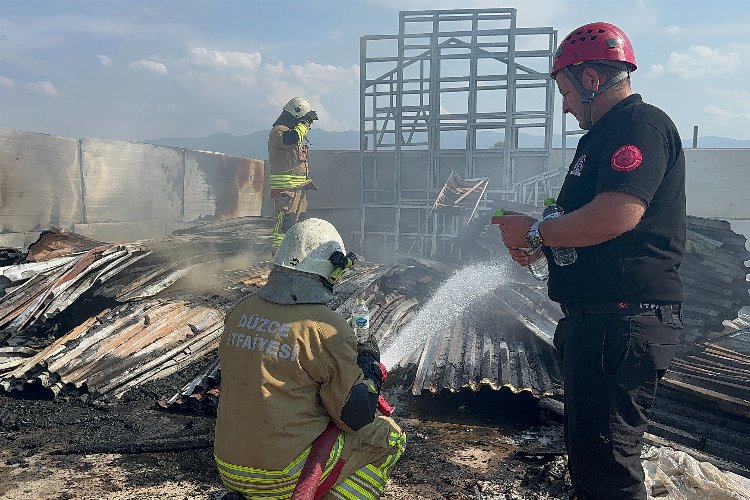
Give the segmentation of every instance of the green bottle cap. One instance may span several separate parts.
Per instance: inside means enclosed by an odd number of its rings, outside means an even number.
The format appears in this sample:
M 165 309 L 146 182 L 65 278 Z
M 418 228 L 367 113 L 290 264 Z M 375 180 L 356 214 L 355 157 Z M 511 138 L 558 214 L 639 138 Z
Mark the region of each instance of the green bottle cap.
M 500 210 L 496 210 L 493 214 L 493 217 L 501 217 L 505 215 L 504 211 L 502 209 L 498 209 Z
M 556 203 L 556 199 L 551 197 L 549 198 L 544 199 L 544 203 L 543 201 L 544 206 L 548 206 L 553 205 Z

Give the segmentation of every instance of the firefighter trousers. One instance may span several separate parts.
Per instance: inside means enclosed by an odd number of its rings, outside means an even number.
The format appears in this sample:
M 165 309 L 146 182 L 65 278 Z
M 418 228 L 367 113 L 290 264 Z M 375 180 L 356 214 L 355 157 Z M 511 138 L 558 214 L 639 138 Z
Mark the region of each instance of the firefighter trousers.
M 340 433 L 323 471 L 321 482 L 325 482 L 339 460 L 345 462 L 333 488 L 322 498 L 326 500 L 377 500 L 383 492 L 391 471 L 405 449 L 406 437 L 397 424 L 391 418 L 379 416 L 371 423 L 354 433 Z M 309 446 L 282 471 L 272 471 L 259 469 L 227 463 L 216 457 L 216 461 L 222 481 L 229 491 L 237 492 L 249 499 L 258 498 L 278 500 L 288 500 L 291 496 L 310 450 Z
M 279 247 L 284 236 L 291 226 L 297 223 L 303 215 L 307 208 L 307 202 L 306 193 L 301 189 L 280 191 L 274 198 L 274 214 L 275 222 L 272 234 L 272 245 L 274 250 Z

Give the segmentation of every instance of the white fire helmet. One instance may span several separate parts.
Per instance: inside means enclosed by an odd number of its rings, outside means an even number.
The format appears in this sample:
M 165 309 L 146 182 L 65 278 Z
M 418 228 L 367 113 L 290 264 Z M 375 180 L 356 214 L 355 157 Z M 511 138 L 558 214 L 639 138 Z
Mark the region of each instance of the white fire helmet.
M 311 106 L 307 100 L 301 97 L 295 97 L 290 100 L 286 104 L 283 109 L 288 112 L 292 114 L 296 118 L 301 118 L 305 115 L 312 110 Z
M 343 241 L 339 233 L 331 223 L 325 220 L 316 218 L 310 218 L 297 223 L 287 231 L 272 261 L 276 265 L 301 272 L 315 274 L 323 277 L 330 282 L 335 266 L 329 259 L 334 252 L 346 253 Z

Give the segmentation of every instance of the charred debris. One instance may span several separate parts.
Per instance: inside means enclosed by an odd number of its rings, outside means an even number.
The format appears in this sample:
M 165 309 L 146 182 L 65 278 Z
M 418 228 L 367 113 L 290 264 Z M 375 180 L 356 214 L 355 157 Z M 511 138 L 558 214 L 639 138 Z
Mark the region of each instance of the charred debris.
M 113 244 L 100 242 L 54 228 L 42 234 L 26 253 L 0 248 L 0 395 L 28 399 L 74 398 L 103 405 L 148 382 L 179 373 L 197 364 L 203 367 L 176 394 L 159 394 L 159 406 L 171 413 L 213 412 L 220 393 L 220 376 L 216 351 L 226 311 L 245 295 L 262 286 L 270 270 L 270 218 L 242 217 L 194 226 L 160 239 Z M 461 258 L 436 256 L 433 261 L 398 255 L 392 264 L 361 262 L 337 286 L 330 307 L 347 316 L 356 299 L 365 299 L 371 312 L 371 325 L 383 351 L 397 357 L 387 384 L 423 405 L 438 407 L 482 398 L 489 391 L 502 391 L 528 411 L 561 414 L 561 384 L 550 339 L 561 311 L 546 298 L 545 288 L 510 266 L 500 247 L 498 232 L 477 222 L 462 234 Z M 749 304 L 745 238 L 731 231 L 728 222 L 689 217 L 687 251 L 681 273 L 686 286 L 685 339 L 662 384 L 646 441 L 679 449 L 727 470 L 748 474 L 750 462 L 750 330 L 745 313 Z M 508 277 L 496 287 L 480 291 L 481 298 L 462 305 L 447 321 L 424 324 L 415 344 L 403 344 L 403 337 L 440 290 L 450 295 L 450 279 L 468 265 L 502 266 Z

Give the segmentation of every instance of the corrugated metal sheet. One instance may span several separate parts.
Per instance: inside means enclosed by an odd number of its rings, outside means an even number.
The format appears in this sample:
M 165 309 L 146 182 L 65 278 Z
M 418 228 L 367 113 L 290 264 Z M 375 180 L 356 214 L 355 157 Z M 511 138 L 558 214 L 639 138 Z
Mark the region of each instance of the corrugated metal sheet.
M 138 245 L 102 245 L 80 254 L 56 267 L 45 269 L 13 289 L 7 289 L 0 306 L 0 338 L 4 339 L 31 327 L 36 323 L 52 317 L 66 308 L 96 283 L 105 281 L 124 267 L 136 261 L 148 253 L 146 249 Z
M 68 229 L 82 217 L 81 184 L 78 141 L 74 139 L 0 128 L 0 233 L 21 233 L 54 225 Z
M 737 318 L 740 310 L 750 304 L 750 296 L 746 277 L 748 272 L 745 261 L 750 260 L 750 253 L 746 248 L 746 238 L 732 231 L 729 221 L 688 217 L 688 238 L 686 248 L 686 255 L 679 272 L 685 287 L 684 318 L 685 327 L 683 352 L 692 352 L 702 341 L 718 337 L 724 330 L 724 321 Z
M 697 352 L 674 359 L 664 380 L 664 384 L 676 390 L 709 400 L 719 409 L 745 417 L 750 417 L 750 328 L 726 335 L 722 338 L 705 342 Z
M 256 283 L 262 283 L 270 270 L 270 262 L 258 262 L 258 256 L 270 256 L 271 219 L 241 218 L 210 223 L 184 230 L 180 235 L 140 244 L 101 245 L 82 253 L 57 257 L 43 263 L 22 263 L 2 269 L 3 278 L 11 282 L 0 306 L 0 332 L 12 348 L 0 353 L 0 377 L 8 380 L 4 386 L 8 392 L 44 388 L 56 393 L 64 387 L 71 391 L 83 391 L 95 385 L 97 393 L 119 395 L 130 386 L 167 374 L 195 361 L 217 346 L 214 342 L 223 323 L 223 311 L 236 301 Z M 72 331 L 45 348 L 46 332 L 60 328 L 57 317 L 75 304 L 74 311 L 99 311 L 118 302 L 127 303 L 80 324 L 84 317 L 67 314 L 62 325 L 72 324 Z M 56 256 L 64 251 L 65 234 L 49 232 L 33 246 L 29 254 L 40 255 L 54 246 Z M 118 344 L 106 340 L 123 338 L 134 349 L 132 353 Z M 212 335 L 206 342 L 192 339 L 205 330 Z M 77 239 L 70 238 L 70 252 L 80 250 Z M 112 384 L 97 381 L 101 369 Z M 128 357 L 139 363 L 137 367 L 118 357 Z M 186 326 L 194 333 L 180 336 Z M 160 302 L 143 301 L 158 295 Z M 41 344 L 42 352 L 27 347 Z M 212 328 L 200 326 L 210 319 Z M 65 371 L 74 364 L 78 371 Z M 143 329 L 134 327 L 143 319 Z
M 62 337 L 17 368 L 0 382 L 1 389 L 10 394 L 26 391 L 53 395 L 90 393 L 95 396 L 106 394 L 118 397 L 135 385 L 176 372 L 216 348 L 223 326 L 224 313 L 216 309 L 183 302 L 150 300 L 121 306 L 89 320 Z

